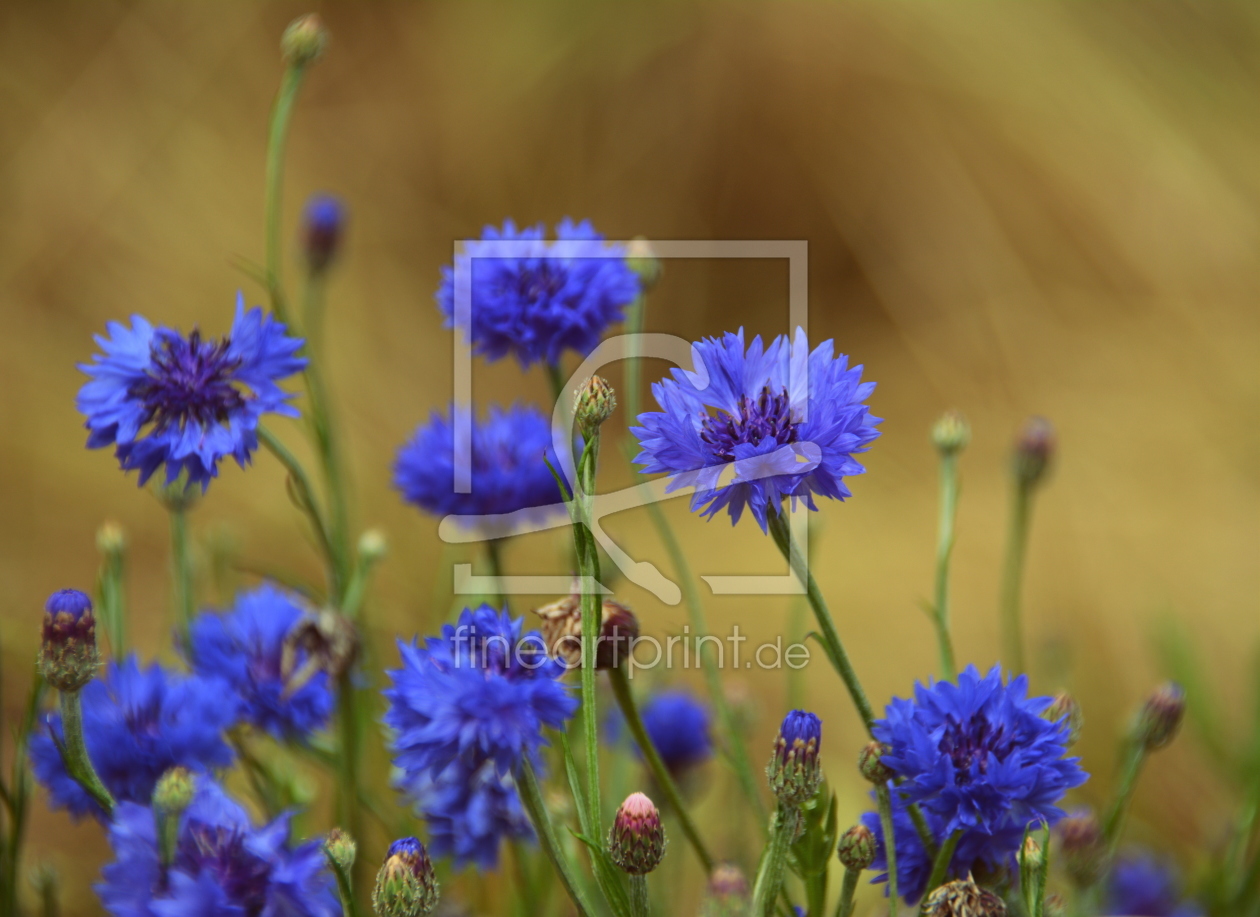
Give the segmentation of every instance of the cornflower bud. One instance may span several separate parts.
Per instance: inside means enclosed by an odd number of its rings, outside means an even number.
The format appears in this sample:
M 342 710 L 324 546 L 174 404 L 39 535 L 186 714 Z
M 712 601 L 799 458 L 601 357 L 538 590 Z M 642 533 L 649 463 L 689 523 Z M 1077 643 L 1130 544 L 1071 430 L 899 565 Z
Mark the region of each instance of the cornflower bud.
M 774 750 L 766 771 L 772 791 L 784 806 L 799 807 L 814 796 L 822 780 L 822 773 L 819 751 L 821 739 L 821 721 L 815 714 L 793 709 L 784 719 L 774 745 Z
M 345 208 L 339 199 L 331 195 L 319 194 L 309 198 L 305 207 L 303 227 L 303 251 L 309 270 L 314 274 L 322 273 L 335 259 L 339 253 L 345 222 Z
M 631 240 L 627 247 L 627 265 L 638 275 L 643 292 L 649 292 L 659 280 L 663 272 L 661 261 L 657 258 L 650 242 L 645 238 L 640 236 Z
M 100 662 L 95 635 L 95 619 L 90 598 L 80 590 L 64 589 L 52 594 L 46 602 L 38 667 L 41 675 L 49 684 L 63 692 L 75 692 L 91 681 Z
M 850 828 L 840 839 L 838 850 L 838 857 L 846 869 L 857 871 L 868 869 L 874 861 L 877 850 L 877 842 L 873 833 L 863 825 L 859 824 Z
M 1025 840 L 1019 853 L 1021 864 L 1025 869 L 1034 870 L 1040 869 L 1044 862 L 1044 851 L 1036 838 L 1030 835 Z
M 1007 911 L 1005 904 L 997 895 L 976 885 L 974 881 L 969 878 L 949 882 L 932 891 L 924 901 L 921 913 L 923 917 L 1006 917 Z
M 878 786 L 884 785 L 895 776 L 891 769 L 882 762 L 882 757 L 891 751 L 890 747 L 883 743 L 873 741 L 864 746 L 859 754 L 858 763 L 859 771 L 866 780 Z
M 1159 687 L 1146 702 L 1139 716 L 1136 731 L 1136 738 L 1148 752 L 1163 748 L 1171 742 L 1177 732 L 1185 711 L 1185 698 L 1183 689 L 1175 682 L 1167 682 Z
M 932 429 L 932 440 L 937 450 L 943 455 L 953 455 L 963 450 L 968 444 L 970 440 L 970 428 L 964 416 L 956 410 L 949 410 L 937 420 Z
M 1060 691 L 1054 697 L 1052 704 L 1041 714 L 1044 718 L 1053 722 L 1063 720 L 1066 726 L 1065 739 L 1065 747 L 1071 747 L 1077 742 L 1083 725 L 1083 714 L 1079 705 L 1075 699 L 1065 691 Z
M 1105 842 L 1100 824 L 1092 813 L 1085 811 L 1069 815 L 1060 820 L 1056 828 L 1060 838 L 1062 857 L 1067 873 L 1078 887 L 1092 886 L 1103 874 L 1106 858 Z
M 596 375 L 589 378 L 577 391 L 574 398 L 574 409 L 579 431 L 587 439 L 591 438 L 614 411 L 617 404 L 614 389 L 601 377 Z
M 541 621 L 540 630 L 550 655 L 560 659 L 570 668 L 580 667 L 582 654 L 581 595 L 574 593 L 564 598 L 535 610 Z M 601 609 L 601 625 L 596 646 L 596 668 L 611 669 L 620 666 L 632 653 L 641 630 L 636 614 L 627 606 L 610 599 L 603 599 Z
M 101 525 L 96 534 L 96 544 L 99 552 L 107 555 L 119 553 L 125 548 L 126 543 L 125 534 L 120 524 L 113 521 L 107 521 Z
M 702 917 L 747 917 L 750 887 L 747 879 L 742 871 L 732 863 L 719 863 L 710 874 L 705 901 L 702 910 Z
M 627 797 L 618 810 L 608 838 L 608 849 L 614 863 L 625 872 L 631 875 L 644 875 L 654 870 L 663 858 L 666 844 L 666 839 L 657 808 L 646 795 L 636 792 Z
M 380 917 L 420 917 L 434 911 L 439 899 L 439 888 L 429 856 L 423 844 L 413 836 L 394 841 L 389 848 L 383 865 L 378 873 L 372 897 L 373 908 Z
M 282 58 L 287 65 L 302 67 L 314 62 L 323 54 L 328 42 L 328 33 L 321 19 L 317 14 L 311 13 L 298 17 L 287 26 L 282 36 L 281 45 Z
M 195 787 L 194 776 L 190 770 L 181 766 L 175 766 L 164 772 L 155 786 L 152 798 L 153 807 L 162 815 L 177 818 L 181 816 L 191 802 Z
M 357 845 L 353 837 L 338 827 L 333 827 L 326 836 L 323 843 L 323 848 L 327 856 L 344 872 L 349 873 L 355 861 L 357 852 Z
M 1054 457 L 1056 442 L 1054 428 L 1048 420 L 1035 415 L 1026 421 L 1016 441 L 1013 457 L 1013 469 L 1017 479 L 1024 486 L 1034 486 L 1042 480 Z
M 374 528 L 366 531 L 360 536 L 358 543 L 358 553 L 364 563 L 373 563 L 383 558 L 387 554 L 388 546 L 385 534 L 379 529 Z

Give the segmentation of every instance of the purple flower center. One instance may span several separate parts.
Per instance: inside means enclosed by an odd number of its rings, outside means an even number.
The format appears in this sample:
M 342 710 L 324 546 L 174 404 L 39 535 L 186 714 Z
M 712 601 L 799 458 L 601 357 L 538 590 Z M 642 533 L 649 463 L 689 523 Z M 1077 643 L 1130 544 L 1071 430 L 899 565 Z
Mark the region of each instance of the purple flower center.
M 128 391 L 129 396 L 140 400 L 144 408 L 144 423 L 152 422 L 159 430 L 174 426 L 181 429 L 190 421 L 206 426 L 216 423 L 226 423 L 231 412 L 243 406 L 246 396 L 233 376 L 241 361 L 227 357 L 229 342 L 227 337 L 215 342 L 203 341 L 198 330 L 194 330 L 187 340 L 175 335 L 165 335 L 153 343 L 151 353 L 152 365 L 143 381 L 137 382 Z
M 987 772 L 988 757 L 991 753 L 998 761 L 1004 760 L 1014 745 L 1014 738 L 1008 735 L 1004 725 L 993 726 L 982 714 L 976 713 L 967 722 L 962 722 L 953 717 L 948 717 L 943 735 L 938 746 L 940 751 L 951 758 L 956 771 L 955 780 L 957 786 L 969 782 L 971 765 L 977 764 L 982 775 Z
M 543 261 L 535 267 L 522 269 L 516 274 L 515 281 L 516 293 L 530 303 L 553 297 L 561 291 L 567 281 L 567 272 L 562 268 L 547 261 Z
M 267 902 L 269 867 L 265 861 L 247 851 L 241 834 L 228 828 L 193 825 L 182 838 L 176 866 L 192 875 L 208 873 L 227 894 L 229 900 L 241 907 L 249 917 L 260 914 Z
M 703 441 L 712 447 L 715 456 L 726 461 L 734 461 L 735 446 L 746 443 L 756 446 L 768 438 L 783 446 L 797 441 L 796 425 L 792 419 L 789 399 L 786 387 L 773 396 L 768 385 L 763 387 L 756 400 L 750 400 L 747 395 L 741 395 L 738 404 L 738 416 L 719 409 L 716 415 L 705 415 L 700 436 Z

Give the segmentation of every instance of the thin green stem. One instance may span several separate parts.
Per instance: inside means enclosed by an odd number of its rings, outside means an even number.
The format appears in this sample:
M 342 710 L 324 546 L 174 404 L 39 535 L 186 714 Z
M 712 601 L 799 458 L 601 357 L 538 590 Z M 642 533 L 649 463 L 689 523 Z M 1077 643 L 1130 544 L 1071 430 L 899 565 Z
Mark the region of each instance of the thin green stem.
M 579 570 L 583 585 L 580 598 L 581 618 L 581 691 L 587 777 L 587 798 L 589 825 L 596 839 L 602 836 L 599 769 L 598 722 L 596 684 L 598 638 L 602 621 L 602 597 L 594 590 L 600 575 L 598 553 L 590 533 L 591 509 L 596 479 L 600 436 L 597 428 L 588 441 L 579 460 L 577 471 L 577 488 L 574 504 L 579 516 L 573 527 Z
M 123 579 L 125 559 L 123 546 L 119 543 L 104 548 L 102 562 L 98 578 L 101 614 L 104 630 L 110 645 L 111 656 L 121 659 L 126 654 L 126 612 Z
M 629 887 L 630 909 L 632 917 L 649 917 L 650 909 L 646 875 L 629 875 Z
M 824 869 L 819 872 L 810 874 L 804 877 L 806 896 L 806 914 L 822 915 L 825 905 L 827 885 L 827 871 Z
M 28 748 L 30 736 L 35 726 L 47 687 L 42 677 L 37 672 L 34 676 L 21 723 L 15 731 L 11 777 L 5 798 L 5 805 L 9 814 L 7 837 L 3 846 L 3 872 L 0 877 L 0 913 L 17 914 L 17 891 L 22 870 L 22 854 L 24 846 L 27 809 L 31 793 Z
M 632 422 L 637 422 L 639 411 L 640 372 L 638 335 L 642 333 L 645 324 L 646 294 L 641 292 L 627 311 L 626 331 L 629 336 L 627 341 L 626 352 L 624 396 L 626 407 L 626 416 Z
M 1016 481 L 1013 491 L 1000 598 L 1004 646 L 1007 657 L 1008 668 L 1015 673 L 1025 673 L 1024 642 L 1020 604 L 1021 587 L 1031 511 L 1032 486 Z
M 265 171 L 265 216 L 266 268 L 267 284 L 273 311 L 279 320 L 291 326 L 290 330 L 295 333 L 299 330 L 292 327 L 283 290 L 282 271 L 282 218 L 281 209 L 284 156 L 289 127 L 296 98 L 305 74 L 305 66 L 291 64 L 286 67 L 271 113 Z
M 60 702 L 64 747 L 64 762 L 67 771 L 100 806 L 108 818 L 113 817 L 114 799 L 97 774 L 88 754 L 84 740 L 81 703 L 79 691 L 60 691 Z
M 934 619 L 936 625 L 942 675 L 943 679 L 952 681 L 956 676 L 956 665 L 950 630 L 949 599 L 949 582 L 950 560 L 955 540 L 955 525 L 959 487 L 957 451 L 945 451 L 941 453 L 940 476 L 941 499 L 936 564 Z
M 961 828 L 952 833 L 941 846 L 936 855 L 925 891 L 928 894 L 944 883 L 952 859 L 962 835 Z
M 545 365 L 552 394 L 557 402 L 565 395 L 565 388 L 566 380 L 560 367 L 558 364 L 546 363 Z
M 929 859 L 933 859 L 937 852 L 937 847 L 932 833 L 920 808 L 917 803 L 907 806 L 907 810 L 920 840 Z
M 890 917 L 896 917 L 898 908 L 898 899 L 896 841 L 895 837 L 890 795 L 887 785 L 876 786 L 877 802 L 886 850 Z
M 378 557 L 367 558 L 360 556 L 352 574 L 343 599 L 341 610 L 344 616 L 352 620 L 356 618 L 370 580 L 370 575 L 379 559 Z
M 851 917 L 855 908 L 854 897 L 861 874 L 861 870 L 850 869 L 846 868 L 840 895 L 834 917 Z
M 576 908 L 579 917 L 594 917 L 595 913 L 587 899 L 560 844 L 545 805 L 532 763 L 526 755 L 517 773 L 517 782 L 523 806 L 535 828 L 540 844 L 556 871 L 562 884 Z
M 503 569 L 500 539 L 490 539 L 484 542 L 487 562 L 491 575 L 497 580 L 503 576 Z M 496 607 L 507 604 L 508 600 L 506 596 L 499 594 L 488 597 Z
M 339 753 L 336 772 L 337 780 L 337 804 L 338 822 L 355 839 L 362 838 L 362 825 L 359 784 L 360 748 L 360 729 L 356 689 L 351 666 L 339 676 L 337 690 L 339 737 Z M 366 881 L 364 858 L 357 857 L 351 869 L 351 880 L 356 887 L 363 888 Z
M 790 848 L 800 827 L 802 815 L 798 808 L 779 805 L 773 816 L 767 845 L 755 880 L 753 894 L 752 917 L 770 917 L 782 886 L 784 872 Z
M 260 442 L 271 452 L 288 472 L 293 494 L 300 508 L 307 515 L 330 573 L 337 563 L 335 553 L 329 535 L 328 528 L 312 487 L 309 476 L 300 462 L 269 429 L 260 426 L 257 431 Z M 330 575 L 329 589 L 331 594 L 333 586 Z
M 704 843 L 696 826 L 684 804 L 676 784 L 673 778 L 646 730 L 624 669 L 620 668 L 609 669 L 609 678 L 615 699 L 631 734 L 639 747 L 656 782 L 665 796 L 665 801 L 677 816 L 684 835 L 698 857 L 707 873 L 712 871 L 715 862 Z
M 325 856 L 331 870 L 335 877 L 342 906 L 344 917 L 359 917 L 360 912 L 357 900 L 354 896 L 352 882 L 346 870 L 325 850 Z
M 844 682 L 853 703 L 868 733 L 872 733 L 874 722 L 872 709 L 855 671 L 844 648 L 825 600 L 799 550 L 791 538 L 790 525 L 787 514 L 780 509 L 767 513 L 768 528 L 776 543 L 800 581 L 805 585 L 810 604 L 813 609 L 832 662 Z
M 1137 784 L 1147 753 L 1144 744 L 1131 738 L 1126 741 L 1114 798 L 1103 823 L 1103 835 L 1109 860 L 1118 847 L 1125 817 L 1135 791 Z
M 189 539 L 187 516 L 188 509 L 179 502 L 172 502 L 169 506 L 170 527 L 172 550 L 173 576 L 177 631 L 181 642 L 186 641 L 188 629 L 194 614 L 194 604 L 192 578 L 192 563 Z

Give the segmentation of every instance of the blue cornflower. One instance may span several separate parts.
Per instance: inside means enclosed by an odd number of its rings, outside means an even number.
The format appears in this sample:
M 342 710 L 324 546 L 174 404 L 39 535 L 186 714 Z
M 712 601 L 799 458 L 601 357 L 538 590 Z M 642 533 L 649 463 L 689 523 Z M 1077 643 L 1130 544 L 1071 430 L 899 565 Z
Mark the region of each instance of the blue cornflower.
M 239 294 L 231 334 L 217 341 L 204 340 L 196 329 L 186 337 L 173 330 L 155 326 L 141 316 L 133 316 L 131 327 L 109 322 L 109 336 L 95 339 L 104 352 L 79 368 L 92 379 L 83 385 L 77 399 L 78 410 L 87 417 L 89 449 L 114 445 L 123 470 L 138 470 L 141 486 L 163 464 L 168 484 L 186 473 L 188 485 L 200 484 L 203 491 L 217 474 L 219 461 L 231 455 L 243 468 L 258 445 L 257 428 L 263 413 L 297 415 L 277 381 L 301 370 L 307 361 L 295 355 L 304 342 L 287 335 L 285 326 L 255 308 L 247 311 Z
M 994 871 L 1004 868 L 1016 869 L 1015 856 L 1023 840 L 1024 825 L 1011 824 L 989 832 L 974 828 L 964 830 L 949 866 L 948 878 L 962 878 L 973 872 Z M 903 801 L 896 792 L 891 798 L 897 857 L 898 891 L 907 903 L 912 904 L 924 895 L 933 866 Z M 870 868 L 877 873 L 872 883 L 887 883 L 887 854 L 882 825 L 878 812 L 866 812 L 860 820 L 877 837 L 877 857 Z M 948 836 L 939 817 L 926 811 L 924 815 L 935 843 L 939 846 Z
M 1197 904 L 1184 898 L 1175 867 L 1169 862 L 1142 851 L 1127 851 L 1120 856 L 1113 867 L 1106 883 L 1105 904 L 1101 913 L 1108 915 L 1142 915 L 1146 917 L 1202 917 L 1204 912 Z
M 641 413 L 638 427 L 630 428 L 643 449 L 636 458 L 644 473 L 669 473 L 668 491 L 694 484 L 692 508 L 710 517 L 726 507 L 734 524 L 748 507 L 764 531 L 768 513 L 777 512 L 784 496 L 800 501 L 815 510 L 814 495 L 843 500 L 851 495 L 842 478 L 865 472 L 853 455 L 864 451 L 879 434 L 874 426 L 880 422 L 862 402 L 872 393 L 875 383 L 861 383 L 862 366 L 849 369 L 847 356 L 834 354 L 834 343 L 828 340 L 810 352 L 804 331 L 798 329 L 793 341 L 782 335 L 764 347 L 759 335 L 745 349 L 744 330 L 693 344 L 694 371 L 675 370 L 652 388 L 662 412 Z
M 288 814 L 261 828 L 254 827 L 244 809 L 207 776 L 200 776 L 191 803 L 180 819 L 173 862 L 164 870 L 159 856 L 154 811 L 131 801 L 118 804 L 108 835 L 116 859 L 104 867 L 96 890 L 105 909 L 115 917 L 335 917 L 342 915 L 333 879 L 319 841 L 290 846 Z
M 285 637 L 306 613 L 298 598 L 266 582 L 255 589 L 238 594 L 230 612 L 223 614 L 204 612 L 190 624 L 188 656 L 192 669 L 200 675 L 220 678 L 229 684 L 241 701 L 241 719 L 280 738 L 301 738 L 325 726 L 334 705 L 327 675 L 321 670 L 289 695 L 281 666 Z M 299 648 L 292 662 L 292 673 L 301 671 L 308 654 Z
M 239 704 L 227 685 L 220 681 L 168 672 L 156 664 L 142 670 L 133 655 L 120 663 L 110 663 L 105 678 L 92 681 L 81 692 L 84 738 L 88 753 L 101 780 L 119 802 L 129 801 L 147 804 L 158 779 L 167 769 L 179 765 L 195 771 L 228 766 L 234 756 L 221 734 L 238 720 Z M 102 820 L 104 812 L 66 771 L 51 734 L 61 739 L 60 715 L 49 714 L 45 728 L 35 731 L 29 750 L 36 779 L 49 791 L 54 807 L 66 807 L 76 818 L 89 813 Z
M 559 468 L 553 445 L 549 420 L 536 407 L 517 404 L 506 410 L 492 406 L 484 422 L 474 419 L 471 438 L 471 493 L 454 492 L 454 432 L 450 416 L 435 412 L 429 423 L 419 427 L 411 440 L 400 449 L 394 467 L 394 484 L 407 501 L 434 515 L 480 516 L 510 513 L 535 507 L 542 516 L 553 507 L 563 508 L 559 487 L 543 459 L 545 455 L 553 468 Z
M 457 278 L 470 284 L 469 328 L 465 329 L 476 354 L 493 361 L 512 353 L 524 368 L 538 361 L 558 366 L 563 350 L 570 349 L 585 357 L 594 349 L 609 326 L 622 320 L 624 308 L 639 295 L 639 279 L 627 262 L 624 246 L 607 245 L 587 220 L 577 224 L 566 218 L 556 228 L 557 241 L 546 241 L 542 224 L 518 230 L 510 219 L 500 229 L 487 225 L 479 242 L 469 242 L 452 267 L 445 267 L 436 299 L 449 327 L 456 325 Z
M 427 771 L 410 772 L 396 784 L 408 797 L 428 826 L 430 850 L 434 857 L 451 857 L 457 868 L 472 863 L 484 870 L 496 869 L 501 841 L 505 839 L 533 840 L 534 834 L 531 823 L 524 811 L 514 782 L 510 776 L 499 774 L 491 760 L 471 768 L 460 763 L 450 766 L 434 779 Z
M 881 760 L 904 781 L 896 791 L 939 819 L 946 836 L 957 829 L 975 829 L 994 834 L 1014 824 L 1021 829 L 1030 822 L 1054 823 L 1064 814 L 1057 804 L 1068 789 L 1084 783 L 1088 775 L 1079 767 L 1077 758 L 1066 758 L 1067 724 L 1064 720 L 1050 721 L 1039 716 L 1054 700 L 1049 697 L 1027 698 L 1027 676 L 1020 675 L 1004 685 L 998 665 L 982 678 L 972 665 L 959 675 L 957 685 L 945 681 L 915 686 L 915 700 L 895 699 L 886 708 L 886 718 L 877 721 L 872 735 L 892 748 Z
M 384 720 L 394 731 L 392 749 L 395 763 L 411 781 L 419 771 L 436 777 L 449 766 L 459 761 L 470 771 L 491 760 L 501 775 L 513 771 L 525 756 L 534 757 L 539 746 L 545 744 L 541 727 L 561 728 L 576 708 L 577 700 L 560 680 L 565 671 L 564 664 L 547 656 L 543 640 L 535 630 L 523 635 L 523 622 L 484 604 L 475 610 L 464 609 L 455 625 L 444 625 L 441 636 L 428 638 L 422 644 L 398 641 L 403 667 L 389 672 L 394 686 L 384 692 L 390 705 Z
M 325 194 L 316 194 L 309 198 L 304 209 L 303 230 L 304 252 L 308 266 L 313 273 L 321 273 L 331 264 L 338 254 L 346 220 L 346 208 L 339 198 Z
M 688 691 L 680 689 L 663 690 L 651 698 L 644 706 L 641 714 L 645 729 L 670 772 L 678 774 L 707 760 L 712 754 L 712 742 L 710 732 L 710 714 L 707 708 Z

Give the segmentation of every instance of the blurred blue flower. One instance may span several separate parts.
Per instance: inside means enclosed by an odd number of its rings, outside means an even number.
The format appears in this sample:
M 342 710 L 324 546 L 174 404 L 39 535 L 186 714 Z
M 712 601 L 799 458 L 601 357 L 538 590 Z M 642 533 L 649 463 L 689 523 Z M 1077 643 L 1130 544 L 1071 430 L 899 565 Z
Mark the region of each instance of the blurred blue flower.
M 943 837 L 959 829 L 975 829 L 993 835 L 1034 822 L 1054 823 L 1064 814 L 1057 804 L 1068 789 L 1084 783 L 1088 775 L 1079 767 L 1077 758 L 1066 758 L 1067 724 L 1062 720 L 1052 722 L 1039 716 L 1052 702 L 1052 697 L 1027 698 L 1027 676 L 1020 675 L 1004 685 L 998 665 L 982 678 L 972 665 L 959 675 L 957 685 L 944 681 L 925 686 L 916 683 L 914 700 L 894 699 L 873 730 L 874 737 L 892 748 L 881 761 L 905 781 L 895 790 L 940 821 Z
M 91 378 L 78 393 L 77 408 L 87 419 L 89 449 L 116 445 L 116 454 L 124 471 L 138 469 L 140 486 L 160 467 L 165 466 L 167 484 L 186 472 L 188 484 L 200 484 L 203 491 L 217 474 L 219 461 L 231 455 L 243 468 L 258 445 L 257 428 L 263 413 L 297 414 L 286 402 L 292 397 L 275 383 L 303 369 L 306 360 L 295 355 L 304 342 L 287 334 L 284 326 L 255 308 L 247 311 L 240 295 L 231 334 L 217 341 L 204 340 L 196 329 L 186 338 L 174 330 L 154 326 L 141 316 L 133 316 L 131 327 L 109 322 L 108 335 L 95 338 L 103 353 L 79 368 Z
M 311 271 L 317 273 L 324 271 L 337 256 L 346 220 L 346 209 L 340 198 L 325 194 L 316 194 L 308 198 L 303 214 L 303 235 L 304 253 Z
M 962 878 L 971 873 L 1016 867 L 1015 855 L 1023 841 L 1024 826 L 1011 824 L 990 832 L 975 828 L 964 830 L 948 869 L 949 878 Z M 898 891 L 908 904 L 913 904 L 924 895 L 933 865 L 911 820 L 904 802 L 897 793 L 892 793 L 892 806 L 897 862 Z M 877 854 L 870 869 L 878 874 L 871 880 L 874 885 L 887 883 L 887 853 L 882 825 L 877 811 L 862 814 L 861 821 L 877 838 Z M 938 816 L 924 812 L 934 843 L 939 845 L 948 837 Z
M 713 750 L 710 729 L 710 714 L 707 708 L 688 691 L 681 689 L 668 689 L 653 695 L 643 706 L 641 714 L 645 729 L 670 772 L 677 775 L 708 760 Z
M 545 744 L 542 727 L 561 728 L 574 711 L 578 700 L 559 680 L 566 670 L 562 663 L 548 657 L 543 639 L 534 631 L 522 635 L 523 622 L 484 604 L 475 610 L 464 609 L 455 625 L 444 625 L 441 636 L 428 638 L 422 644 L 398 642 L 403 666 L 388 673 L 394 684 L 383 693 L 390 704 L 384 721 L 395 732 L 391 744 L 394 763 L 410 782 L 422 771 L 435 778 L 458 761 L 469 774 L 490 760 L 501 774 L 511 773 L 526 755 L 533 759 L 539 746 Z
M 285 693 L 286 684 L 281 672 L 284 638 L 305 614 L 296 597 L 266 582 L 258 587 L 238 594 L 230 613 L 203 612 L 190 624 L 188 657 L 191 666 L 198 675 L 220 678 L 228 683 L 242 702 L 241 718 L 280 739 L 305 737 L 327 724 L 334 702 L 327 675 L 321 670 L 288 697 Z M 298 672 L 308 656 L 304 650 L 298 650 L 292 664 Z
M 148 803 L 157 780 L 168 768 L 178 765 L 197 771 L 228 766 L 234 756 L 221 734 L 237 721 L 240 704 L 224 682 L 168 672 L 156 664 L 142 670 L 133 655 L 120 663 L 110 663 L 105 678 L 92 681 L 81 692 L 84 739 L 90 758 L 101 780 L 119 802 Z M 61 716 L 49 714 L 44 728 L 33 732 L 29 751 L 36 779 L 50 792 L 54 808 L 67 808 L 77 818 L 89 813 L 104 821 L 104 812 L 66 771 L 52 734 L 61 742 Z
M 1110 873 L 1105 886 L 1103 914 L 1124 917 L 1139 915 L 1143 917 L 1202 917 L 1204 911 L 1196 904 L 1183 898 L 1180 881 L 1174 865 L 1145 851 L 1126 851 L 1117 860 Z
M 416 771 L 403 776 L 397 785 L 408 797 L 427 825 L 430 839 L 429 849 L 434 857 L 450 857 L 457 868 L 473 863 L 483 870 L 496 869 L 501 841 L 505 839 L 533 840 L 534 834 L 530 821 L 524 811 L 513 778 L 498 773 L 492 761 L 487 760 L 478 766 L 468 767 L 461 763 L 451 765 L 435 778 L 426 771 Z
M 643 449 L 636 458 L 644 473 L 669 473 L 668 490 L 695 485 L 691 507 L 710 517 L 726 507 L 734 524 L 748 507 L 764 531 L 768 512 L 776 512 L 784 496 L 800 501 L 815 510 L 814 495 L 843 500 L 851 495 L 842 478 L 865 471 L 853 456 L 864 451 L 879 434 L 865 401 L 876 386 L 860 382 L 862 367 L 848 368 L 848 357 L 834 355 L 834 343 L 828 339 L 811 353 L 804 332 L 798 329 L 793 341 L 782 335 L 764 347 L 759 335 L 745 348 L 744 330 L 703 340 L 693 345 L 694 372 L 673 368 L 671 376 L 652 386 L 661 411 L 639 414 L 640 427 L 630 428 Z
M 394 467 L 394 484 L 407 501 L 434 515 L 492 515 L 539 507 L 539 515 L 547 515 L 549 506 L 563 509 L 560 489 L 544 461 L 544 454 L 555 469 L 560 470 L 553 447 L 549 420 L 535 406 L 515 405 L 506 410 L 492 406 L 485 421 L 473 420 L 471 440 L 471 493 L 454 493 L 454 432 L 450 416 L 435 412 L 429 423 L 418 427 L 411 441 L 400 448 Z
M 180 821 L 174 858 L 169 868 L 163 869 L 158 852 L 154 812 L 150 808 L 126 801 L 118 806 L 108 836 L 116 859 L 102 868 L 103 881 L 95 886 L 104 908 L 115 917 L 317 917 L 341 917 L 341 908 L 319 840 L 293 847 L 289 843 L 289 816 L 285 815 L 265 827 L 255 829 L 244 809 L 230 799 L 209 777 L 199 777 L 193 800 Z
M 510 219 L 501 228 L 485 226 L 480 241 L 468 243 L 452 266 L 443 267 L 443 279 L 435 298 L 449 328 L 456 326 L 457 272 L 470 283 L 469 340 L 478 355 L 494 361 L 512 353 L 524 368 L 538 361 L 557 366 L 563 350 L 574 350 L 583 358 L 595 348 L 609 326 L 622 320 L 624 307 L 638 297 L 639 279 L 627 263 L 625 247 L 607 245 L 587 220 L 576 224 L 566 218 L 556 228 L 557 241 L 546 241 L 542 224 L 518 230 Z

